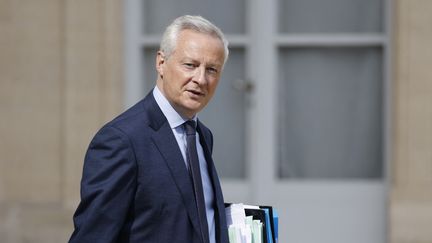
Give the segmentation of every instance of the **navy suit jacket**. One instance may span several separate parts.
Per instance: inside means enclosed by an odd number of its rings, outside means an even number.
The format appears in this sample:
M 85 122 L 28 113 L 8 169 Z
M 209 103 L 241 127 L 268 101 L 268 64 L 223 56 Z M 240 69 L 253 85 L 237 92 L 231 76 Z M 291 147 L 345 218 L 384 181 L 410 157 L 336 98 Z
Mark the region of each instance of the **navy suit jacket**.
M 91 142 L 85 157 L 83 175 L 81 183 L 81 201 L 74 215 L 74 221 L 75 229 L 69 242 L 90 243 L 128 242 L 151 243 L 200 243 L 199 225 L 195 203 L 192 183 L 176 140 L 167 120 L 160 109 L 151 92 L 145 98 L 100 129 Z M 226 223 L 223 197 L 218 177 L 211 156 L 213 142 L 211 131 L 198 121 L 197 129 L 207 162 L 210 176 L 213 182 L 215 201 L 216 241 L 222 243 L 228 243 L 228 236 Z

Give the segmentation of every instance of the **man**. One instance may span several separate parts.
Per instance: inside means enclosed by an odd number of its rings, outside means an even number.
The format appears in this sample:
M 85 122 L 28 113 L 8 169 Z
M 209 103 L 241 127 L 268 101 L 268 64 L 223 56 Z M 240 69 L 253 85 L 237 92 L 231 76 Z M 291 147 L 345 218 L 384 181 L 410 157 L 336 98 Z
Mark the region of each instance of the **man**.
M 95 136 L 90 144 L 85 158 L 81 189 L 81 202 L 74 216 L 75 229 L 69 242 L 111 242 L 170 243 L 174 242 L 187 243 L 228 242 L 227 230 L 223 198 L 218 177 L 211 156 L 213 140 L 211 132 L 197 118 L 196 114 L 206 106 L 215 92 L 223 67 L 228 56 L 228 44 L 222 32 L 210 22 L 200 16 L 183 16 L 176 19 L 165 31 L 156 60 L 156 68 L 158 75 L 155 88 L 144 99 L 103 127 Z

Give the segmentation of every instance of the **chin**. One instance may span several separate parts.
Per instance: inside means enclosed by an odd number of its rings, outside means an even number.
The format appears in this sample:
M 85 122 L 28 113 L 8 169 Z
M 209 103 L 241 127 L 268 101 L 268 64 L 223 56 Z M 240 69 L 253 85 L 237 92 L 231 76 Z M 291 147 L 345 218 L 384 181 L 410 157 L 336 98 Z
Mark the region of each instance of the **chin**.
M 201 108 L 193 107 L 187 107 L 187 111 L 190 113 L 194 114 L 194 115 L 198 113 L 200 110 L 201 112 Z
M 202 110 L 202 107 L 195 107 L 191 108 L 193 107 L 189 107 L 187 108 L 189 113 L 195 115 Z
M 184 106 L 186 108 L 189 110 L 194 111 L 199 111 L 206 105 L 201 102 L 193 101 L 189 101 L 185 103 Z

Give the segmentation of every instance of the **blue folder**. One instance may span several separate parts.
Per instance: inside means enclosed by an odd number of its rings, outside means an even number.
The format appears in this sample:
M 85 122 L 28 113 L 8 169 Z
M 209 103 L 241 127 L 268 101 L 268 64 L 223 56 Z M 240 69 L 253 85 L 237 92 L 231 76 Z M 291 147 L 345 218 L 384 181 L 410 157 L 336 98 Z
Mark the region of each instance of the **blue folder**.
M 269 209 L 267 208 L 262 208 L 265 212 L 265 223 L 267 226 L 271 226 L 270 215 Z M 266 230 L 267 242 L 269 243 L 273 243 L 273 237 L 271 228 L 273 227 L 267 227 Z

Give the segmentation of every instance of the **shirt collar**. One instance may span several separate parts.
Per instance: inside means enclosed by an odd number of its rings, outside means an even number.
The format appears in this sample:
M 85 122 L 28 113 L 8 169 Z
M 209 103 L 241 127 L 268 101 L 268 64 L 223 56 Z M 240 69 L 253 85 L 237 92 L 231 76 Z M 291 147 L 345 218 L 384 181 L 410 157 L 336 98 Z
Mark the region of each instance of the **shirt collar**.
M 173 129 L 181 125 L 188 120 L 180 116 L 180 115 L 172 106 L 166 98 L 162 93 L 156 85 L 153 91 L 153 95 L 156 101 L 156 102 L 167 119 L 170 126 Z M 196 115 L 191 119 L 197 122 L 197 117 Z

